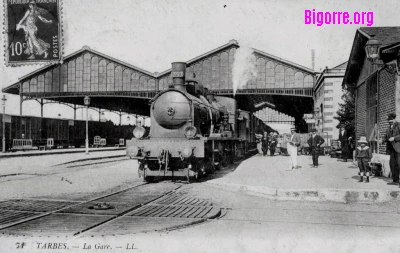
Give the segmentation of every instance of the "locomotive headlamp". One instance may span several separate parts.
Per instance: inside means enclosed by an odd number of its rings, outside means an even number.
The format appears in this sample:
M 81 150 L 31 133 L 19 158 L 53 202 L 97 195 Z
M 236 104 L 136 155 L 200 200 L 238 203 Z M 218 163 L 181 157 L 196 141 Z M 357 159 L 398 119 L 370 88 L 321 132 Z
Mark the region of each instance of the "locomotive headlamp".
M 143 137 L 145 133 L 145 128 L 141 126 L 137 126 L 133 131 L 133 134 L 135 138 L 139 139 Z
M 185 147 L 181 152 L 182 157 L 187 158 L 189 158 L 192 154 L 193 152 L 192 148 L 188 147 Z
M 196 136 L 197 132 L 197 131 L 196 127 L 192 126 L 189 126 L 185 128 L 185 136 L 188 138 L 194 138 Z

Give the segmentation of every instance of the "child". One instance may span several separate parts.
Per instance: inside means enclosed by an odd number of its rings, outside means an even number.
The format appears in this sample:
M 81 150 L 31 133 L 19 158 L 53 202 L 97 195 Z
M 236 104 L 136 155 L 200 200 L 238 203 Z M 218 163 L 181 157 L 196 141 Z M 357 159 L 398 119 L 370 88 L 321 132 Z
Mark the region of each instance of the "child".
M 360 145 L 356 150 L 356 157 L 360 171 L 359 174 L 360 178 L 359 182 L 363 182 L 363 176 L 367 176 L 365 182 L 368 183 L 371 169 L 368 163 L 369 163 L 372 157 L 372 152 L 368 145 L 367 147 L 368 141 L 367 143 L 366 137 L 362 136 L 358 142 Z

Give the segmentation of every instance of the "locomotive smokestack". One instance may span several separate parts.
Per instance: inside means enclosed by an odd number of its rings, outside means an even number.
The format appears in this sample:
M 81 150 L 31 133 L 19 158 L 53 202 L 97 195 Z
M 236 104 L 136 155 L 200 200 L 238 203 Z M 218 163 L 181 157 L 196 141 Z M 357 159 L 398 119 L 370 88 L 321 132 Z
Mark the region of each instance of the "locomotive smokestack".
M 185 84 L 186 62 L 173 62 L 172 65 L 172 70 L 171 75 L 173 79 L 173 82 L 174 88 L 179 90 L 186 91 Z

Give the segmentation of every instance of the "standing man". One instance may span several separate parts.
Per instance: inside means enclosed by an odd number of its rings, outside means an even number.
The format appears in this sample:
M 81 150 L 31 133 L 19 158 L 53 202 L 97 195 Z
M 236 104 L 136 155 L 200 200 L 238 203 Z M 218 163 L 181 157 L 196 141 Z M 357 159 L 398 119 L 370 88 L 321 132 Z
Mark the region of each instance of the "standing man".
M 262 145 L 263 155 L 266 156 L 268 151 L 268 141 L 269 143 L 268 137 L 268 133 L 266 132 L 263 133 L 262 141 Z
M 350 149 L 348 140 L 347 131 L 345 128 L 345 125 L 342 123 L 340 126 L 339 137 L 338 139 L 341 147 L 342 157 L 343 161 L 346 162 L 349 156 L 349 151 Z
M 386 143 L 386 153 L 391 156 L 390 157 L 390 166 L 393 183 L 389 183 L 392 184 L 398 184 L 399 182 L 399 174 L 400 146 L 400 123 L 395 121 L 397 115 L 393 113 L 389 113 L 391 114 L 388 114 L 388 120 L 389 126 L 387 130 L 385 135 L 384 140 Z
M 271 131 L 270 136 L 269 142 L 270 144 L 269 143 L 270 151 L 270 155 L 273 156 L 274 156 L 276 147 L 277 145 L 277 136 L 278 134 L 276 132 L 272 133 Z
M 296 128 L 291 128 L 291 135 L 290 140 L 287 145 L 287 150 L 290 156 L 291 160 L 290 166 L 290 170 L 297 170 L 297 158 L 298 146 L 300 146 L 301 140 L 300 136 L 296 133 Z
M 311 131 L 312 135 L 311 136 L 308 140 L 308 142 L 311 152 L 313 163 L 313 167 L 318 167 L 318 158 L 320 150 L 320 146 L 324 143 L 324 139 L 321 136 L 317 135 L 317 132 L 315 128 L 314 127 Z

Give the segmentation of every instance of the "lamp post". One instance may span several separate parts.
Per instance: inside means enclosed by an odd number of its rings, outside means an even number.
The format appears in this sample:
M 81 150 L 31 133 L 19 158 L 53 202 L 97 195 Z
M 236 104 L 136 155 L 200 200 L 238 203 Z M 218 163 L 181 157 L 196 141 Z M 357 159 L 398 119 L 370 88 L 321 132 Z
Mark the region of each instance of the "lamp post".
M 3 95 L 2 102 L 3 107 L 2 124 L 2 151 L 4 154 L 6 150 L 5 143 L 6 143 L 5 140 L 5 104 L 6 100 L 7 100 L 5 95 Z
M 88 108 L 90 104 L 90 98 L 89 96 L 85 96 L 84 99 L 84 104 L 86 107 L 86 133 L 85 148 L 86 150 L 85 152 L 88 156 L 89 152 L 89 146 L 88 129 Z

